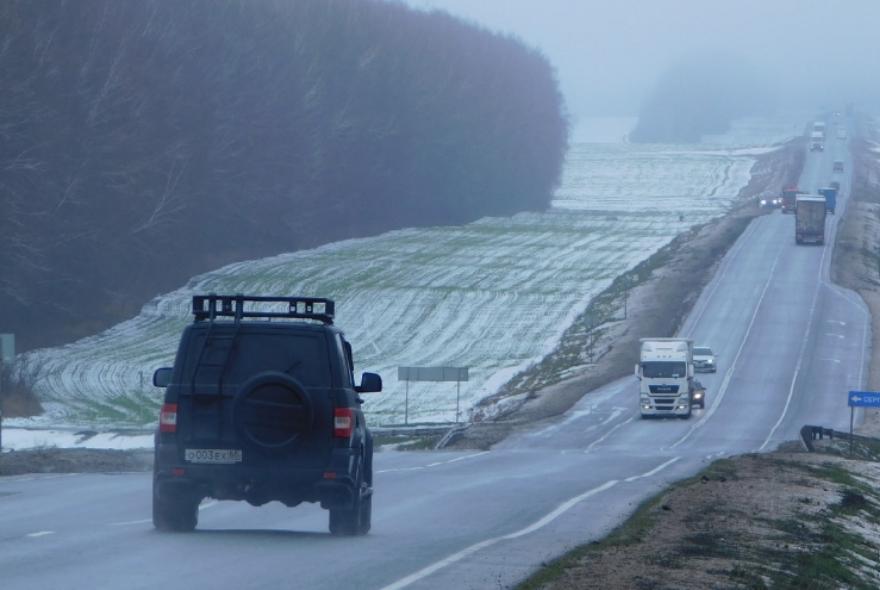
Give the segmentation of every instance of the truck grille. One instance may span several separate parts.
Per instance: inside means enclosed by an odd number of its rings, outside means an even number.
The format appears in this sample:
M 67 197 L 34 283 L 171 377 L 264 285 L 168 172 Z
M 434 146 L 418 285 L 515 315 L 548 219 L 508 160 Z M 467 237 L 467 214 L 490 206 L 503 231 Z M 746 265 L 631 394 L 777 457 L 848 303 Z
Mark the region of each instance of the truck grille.
M 679 390 L 679 385 L 650 385 L 649 388 L 650 393 L 655 394 L 677 394 Z

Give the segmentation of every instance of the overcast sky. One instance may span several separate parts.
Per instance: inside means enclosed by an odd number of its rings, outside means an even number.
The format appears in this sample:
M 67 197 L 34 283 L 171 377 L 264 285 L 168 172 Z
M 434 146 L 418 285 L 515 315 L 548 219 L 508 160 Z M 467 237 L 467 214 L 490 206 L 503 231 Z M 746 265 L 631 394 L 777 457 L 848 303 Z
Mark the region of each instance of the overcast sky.
M 652 87 L 658 74 L 675 60 L 709 51 L 722 51 L 741 55 L 744 61 L 767 70 L 766 74 L 789 94 L 802 97 L 801 105 L 813 107 L 852 98 L 861 102 L 880 102 L 880 0 L 454 0 L 405 0 L 409 5 L 423 9 L 441 9 L 498 32 L 511 33 L 543 52 L 555 66 L 569 110 L 576 119 L 584 116 L 637 114 L 641 101 Z M 880 104 L 862 106 L 876 112 Z

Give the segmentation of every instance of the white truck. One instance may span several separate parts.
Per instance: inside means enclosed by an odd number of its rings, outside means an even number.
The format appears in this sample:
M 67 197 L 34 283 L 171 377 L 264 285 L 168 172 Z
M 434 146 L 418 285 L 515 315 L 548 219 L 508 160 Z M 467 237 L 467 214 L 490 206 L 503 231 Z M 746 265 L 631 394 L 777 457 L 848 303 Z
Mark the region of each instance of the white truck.
M 693 340 L 681 338 L 642 338 L 640 342 L 640 362 L 635 367 L 635 374 L 639 381 L 639 399 L 640 411 L 643 418 L 650 416 L 677 416 L 688 419 L 691 415 L 694 370 L 693 355 Z

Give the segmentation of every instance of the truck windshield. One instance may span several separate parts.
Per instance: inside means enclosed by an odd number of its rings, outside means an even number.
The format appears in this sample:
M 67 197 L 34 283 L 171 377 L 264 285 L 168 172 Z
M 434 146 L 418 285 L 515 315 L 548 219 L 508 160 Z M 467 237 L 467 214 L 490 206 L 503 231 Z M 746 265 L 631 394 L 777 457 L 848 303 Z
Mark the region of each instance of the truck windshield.
M 643 377 L 650 378 L 683 378 L 686 374 L 686 363 L 682 362 L 664 361 L 650 361 L 642 363 L 642 371 Z

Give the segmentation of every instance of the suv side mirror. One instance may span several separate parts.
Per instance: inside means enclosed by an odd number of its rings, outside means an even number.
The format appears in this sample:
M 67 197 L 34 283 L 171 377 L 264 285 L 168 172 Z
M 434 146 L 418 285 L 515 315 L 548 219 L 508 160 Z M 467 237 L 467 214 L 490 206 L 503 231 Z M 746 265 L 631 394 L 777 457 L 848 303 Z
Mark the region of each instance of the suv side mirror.
M 634 374 L 636 378 L 641 379 L 639 368 L 639 364 L 635 364 L 634 367 Z
M 355 388 L 358 393 L 363 393 L 382 392 L 382 380 L 379 374 L 366 372 L 362 374 L 361 384 Z
M 157 369 L 154 373 L 153 378 L 153 385 L 156 387 L 168 387 L 171 381 L 172 372 L 172 368 L 166 367 Z

